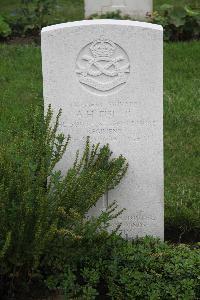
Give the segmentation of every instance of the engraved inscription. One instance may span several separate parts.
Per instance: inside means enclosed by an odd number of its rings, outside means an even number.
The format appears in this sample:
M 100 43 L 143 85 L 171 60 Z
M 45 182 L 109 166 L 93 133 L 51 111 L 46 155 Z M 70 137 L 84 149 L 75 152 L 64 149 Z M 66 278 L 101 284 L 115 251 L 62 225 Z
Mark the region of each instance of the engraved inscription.
M 90 44 L 85 46 L 80 52 L 77 59 L 76 66 L 76 73 L 78 77 L 80 83 L 91 92 L 94 92 L 100 95 L 103 95 L 113 91 L 117 90 L 126 83 L 130 72 L 130 65 L 128 56 L 125 52 L 121 47 L 105 37 L 101 37 Z
M 125 215 L 119 216 L 119 218 L 113 222 L 112 223 L 112 227 L 114 228 L 120 225 L 121 225 L 120 230 L 121 232 L 125 234 L 125 233 L 133 231 L 135 229 L 140 229 L 154 225 L 156 221 L 156 217 L 152 215 L 146 215 L 144 211 L 140 210 L 141 211 L 137 211 L 135 215 Z
M 86 103 L 76 101 L 70 104 L 70 110 L 73 114 L 74 118 L 68 121 L 68 116 L 63 115 L 63 119 L 60 123 L 60 130 L 67 128 L 70 135 L 74 137 L 79 130 L 84 128 L 84 132 L 83 136 L 90 136 L 95 142 L 101 140 L 101 142 L 115 142 L 118 140 L 124 141 L 124 137 L 129 139 L 129 143 L 136 145 L 140 142 L 149 141 L 156 137 L 157 130 L 163 124 L 157 119 L 143 117 L 138 114 L 139 106 L 138 102 L 130 99 L 126 99 L 115 101 L 117 102 L 111 101 L 105 103 L 101 101 Z

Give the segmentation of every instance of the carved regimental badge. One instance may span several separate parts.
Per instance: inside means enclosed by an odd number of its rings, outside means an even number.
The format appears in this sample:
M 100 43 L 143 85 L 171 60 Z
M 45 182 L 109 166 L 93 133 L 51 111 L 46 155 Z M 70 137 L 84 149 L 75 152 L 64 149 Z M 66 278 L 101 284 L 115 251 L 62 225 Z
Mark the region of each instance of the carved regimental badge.
M 81 50 L 77 59 L 77 63 L 76 72 L 80 83 L 85 87 L 91 91 L 95 92 L 99 94 L 103 94 L 114 91 L 118 89 L 126 83 L 130 72 L 130 65 L 128 56 L 122 48 L 113 42 L 103 37 L 86 46 Z

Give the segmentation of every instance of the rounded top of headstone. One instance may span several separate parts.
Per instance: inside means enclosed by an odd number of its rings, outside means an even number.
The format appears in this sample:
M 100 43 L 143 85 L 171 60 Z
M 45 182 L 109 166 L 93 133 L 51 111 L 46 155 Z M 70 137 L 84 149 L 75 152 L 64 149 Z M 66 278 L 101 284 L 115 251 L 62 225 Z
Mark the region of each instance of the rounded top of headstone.
M 128 26 L 137 27 L 161 31 L 163 31 L 163 27 L 160 25 L 144 22 L 135 21 L 125 20 L 104 19 L 103 19 L 100 19 L 96 20 L 87 20 L 71 22 L 63 23 L 49 26 L 42 28 L 42 33 L 66 28 L 70 28 L 83 26 L 100 25 L 109 25 Z

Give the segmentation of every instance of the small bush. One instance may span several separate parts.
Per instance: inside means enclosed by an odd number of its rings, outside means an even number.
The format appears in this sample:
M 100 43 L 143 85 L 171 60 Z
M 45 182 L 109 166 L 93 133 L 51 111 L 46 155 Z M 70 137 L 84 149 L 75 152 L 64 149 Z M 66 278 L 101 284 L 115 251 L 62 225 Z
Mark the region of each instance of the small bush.
M 200 11 L 196 9 L 192 9 L 187 6 L 176 6 L 165 4 L 160 7 L 158 11 L 156 11 L 151 15 L 147 15 L 145 21 L 155 23 L 163 26 L 164 30 L 164 37 L 165 41 L 181 41 L 195 39 L 200 39 Z M 128 19 L 136 20 L 127 15 L 123 16 L 119 10 L 115 12 L 109 12 L 101 15 L 95 14 L 90 17 L 92 19 L 120 19 L 124 20 Z
M 164 37 L 167 42 L 169 40 L 172 41 L 188 40 L 195 39 L 200 39 L 200 11 L 196 10 L 193 10 L 187 6 L 176 6 L 165 4 L 160 7 L 159 12 L 154 12 L 152 17 L 152 21 L 163 26 L 164 30 Z
M 105 231 L 110 221 L 119 213 L 115 211 L 116 205 L 111 206 L 97 218 L 87 220 L 85 216 L 88 211 L 105 192 L 113 188 L 119 183 L 127 169 L 126 160 L 121 156 L 117 158 L 111 158 L 112 153 L 108 145 L 101 147 L 97 145 L 90 146 L 89 140 L 87 140 L 83 157 L 76 156 L 76 160 L 70 169 L 64 175 L 54 169 L 57 163 L 62 157 L 68 145 L 70 137 L 66 138 L 61 134 L 57 133 L 60 113 L 58 115 L 55 125 L 51 127 L 52 110 L 48 111 L 44 123 L 42 110 L 37 108 L 36 112 L 30 111 L 25 122 L 25 129 L 20 132 L 11 132 L 7 134 L 12 136 L 13 141 L 6 145 L 1 145 L 0 152 L 0 298 L 5 299 L 10 296 L 22 299 L 22 294 L 30 291 L 33 282 L 42 282 L 42 276 L 41 259 L 45 257 L 44 273 L 50 263 L 48 259 L 48 249 L 54 248 L 58 263 L 57 268 L 62 261 L 68 262 L 67 249 L 73 244 L 72 252 L 76 254 L 77 240 L 98 239 L 102 236 L 107 235 Z
M 50 24 L 49 21 L 49 17 L 52 13 L 56 7 L 56 1 L 54 0 L 21 0 L 21 4 L 19 9 L 18 9 L 14 12 L 13 16 L 10 17 L 10 22 L 11 26 L 13 29 L 13 34 L 18 36 L 35 35 L 39 35 L 42 28 Z
M 116 10 L 118 11 L 109 12 L 101 14 L 94 14 L 89 17 L 89 19 L 113 19 L 122 20 L 129 19 L 131 18 L 127 15 L 128 16 L 123 16 L 120 11 L 121 10 Z
M 1 15 L 0 16 L 0 38 L 6 38 L 11 35 L 12 31 L 9 25 Z
M 172 246 L 155 239 L 148 237 L 130 242 L 124 240 L 114 235 L 101 243 L 93 243 L 93 247 L 86 253 L 81 255 L 78 260 L 71 260 L 71 264 L 64 265 L 62 272 L 59 272 L 54 263 L 54 271 L 47 279 L 47 286 L 54 291 L 59 290 L 66 295 L 66 299 L 116 299 L 123 300 L 160 299 L 164 300 L 177 299 L 190 300 L 199 299 L 200 295 L 200 248 L 192 249 L 187 245 Z

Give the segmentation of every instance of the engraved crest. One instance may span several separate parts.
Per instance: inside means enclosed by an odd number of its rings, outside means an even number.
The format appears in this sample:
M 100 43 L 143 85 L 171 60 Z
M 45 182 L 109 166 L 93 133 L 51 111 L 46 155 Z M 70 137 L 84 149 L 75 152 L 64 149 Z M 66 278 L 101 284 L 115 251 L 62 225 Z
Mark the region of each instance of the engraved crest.
M 92 43 L 84 47 L 79 54 L 77 62 L 76 72 L 80 83 L 90 90 L 93 91 L 99 92 L 100 94 L 115 90 L 123 85 L 127 82 L 128 76 L 130 72 L 130 65 L 128 57 L 124 50 L 119 46 L 110 40 L 109 40 L 104 37 L 99 38 Z

